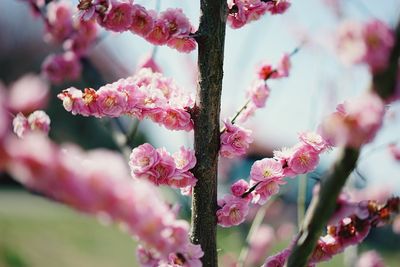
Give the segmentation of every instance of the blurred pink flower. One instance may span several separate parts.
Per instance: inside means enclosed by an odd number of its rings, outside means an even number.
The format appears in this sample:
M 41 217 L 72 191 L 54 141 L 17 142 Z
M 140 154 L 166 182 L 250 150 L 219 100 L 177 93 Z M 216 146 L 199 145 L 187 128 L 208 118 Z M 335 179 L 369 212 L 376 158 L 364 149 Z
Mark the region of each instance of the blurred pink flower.
M 385 267 L 384 261 L 383 260 L 377 252 L 373 250 L 369 250 L 371 251 L 364 252 L 360 255 L 355 265 L 355 267 Z
M 64 54 L 56 55 L 49 55 L 44 61 L 42 65 L 42 72 L 46 78 L 48 78 L 52 83 L 59 84 L 65 81 L 75 80 L 78 79 L 81 74 L 82 67 L 80 62 L 80 58 L 73 52 L 65 52 Z
M 223 198 L 218 200 L 218 205 L 220 208 L 218 209 L 216 214 L 218 219 L 218 224 L 223 227 L 229 227 L 241 224 L 245 219 L 248 213 L 249 209 L 249 202 L 246 198 L 236 197 L 232 195 L 225 195 Z

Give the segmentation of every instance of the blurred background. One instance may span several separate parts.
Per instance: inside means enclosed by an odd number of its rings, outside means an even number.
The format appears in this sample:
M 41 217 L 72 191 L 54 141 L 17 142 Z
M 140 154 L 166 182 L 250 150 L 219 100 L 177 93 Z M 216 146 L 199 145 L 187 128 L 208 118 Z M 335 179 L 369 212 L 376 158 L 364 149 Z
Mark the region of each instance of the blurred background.
M 316 130 L 320 119 L 333 111 L 337 104 L 368 89 L 371 77 L 366 66 L 348 66 L 339 61 L 335 49 L 335 35 L 338 25 L 347 20 L 365 21 L 378 18 L 395 27 L 400 14 L 400 0 L 377 1 L 369 0 L 315 0 L 303 1 L 293 0 L 291 9 L 282 16 L 266 16 L 237 30 L 227 29 L 224 68 L 222 119 L 231 116 L 245 103 L 246 90 L 256 76 L 255 68 L 262 60 L 276 64 L 282 55 L 299 47 L 299 52 L 292 57 L 292 69 L 288 78 L 269 82 L 271 93 L 265 108 L 259 110 L 244 126 L 252 130 L 255 139 L 247 156 L 239 160 L 220 160 L 220 196 L 228 191 L 231 184 L 238 179 L 247 178 L 253 161 L 272 155 L 273 150 L 296 144 L 299 131 Z M 0 174 L 0 267 L 49 266 L 97 266 L 136 266 L 135 255 L 136 242 L 115 225 L 107 226 L 96 220 L 28 192 L 5 174 Z M 181 54 L 167 47 L 154 47 L 142 39 L 128 32 L 121 34 L 101 32 L 100 38 L 83 62 L 83 71 L 80 79 L 52 86 L 46 110 L 52 120 L 50 137 L 58 143 L 74 142 L 85 149 L 104 148 L 119 150 L 118 131 L 138 127 L 131 146 L 149 142 L 156 147 L 165 146 L 169 152 L 177 151 L 181 145 L 192 147 L 193 135 L 185 132 L 169 131 L 149 121 L 140 122 L 125 116 L 118 125 L 112 120 L 73 116 L 65 111 L 56 95 L 62 90 L 71 86 L 97 88 L 102 85 L 133 74 L 144 57 L 154 52 L 154 59 L 167 77 L 173 77 L 182 88 L 194 94 L 196 89 L 196 52 Z M 26 0 L 1 0 L 0 9 L 4 11 L 0 17 L 0 79 L 6 88 L 11 88 L 13 83 L 28 73 L 40 74 L 42 62 L 49 53 L 61 52 L 62 47 L 43 41 L 44 24 L 40 17 L 34 17 Z M 400 104 L 395 102 L 389 107 L 383 128 L 374 141 L 363 149 L 356 172 L 352 175 L 347 190 L 359 199 L 381 199 L 400 194 L 400 162 L 391 155 L 388 144 L 398 144 L 400 137 Z M 302 181 L 300 191 L 305 193 L 305 204 L 309 204 L 313 187 L 332 163 L 337 153 L 333 150 L 323 156 L 317 170 L 306 177 L 290 180 L 279 195 L 267 208 L 260 231 L 251 241 L 265 250 L 263 257 L 249 255 L 247 266 L 259 266 L 263 259 L 287 246 L 297 228 L 299 189 L 298 182 Z M 400 267 L 400 234 L 400 217 L 395 225 L 373 230 L 364 244 L 338 256 L 332 261 L 319 266 L 351 266 L 362 251 L 373 249 L 379 251 L 387 266 Z M 231 266 L 240 253 L 257 210 L 253 210 L 248 222 L 238 227 L 219 229 L 219 253 L 222 266 Z M 199 1 L 166 0 L 158 2 L 160 10 L 172 7 L 181 7 L 194 25 L 198 25 Z M 190 217 L 190 199 L 170 190 L 161 189 L 171 203 L 180 202 L 182 217 Z M 157 1 L 134 1 L 149 8 L 156 8 Z M 264 240 L 257 240 L 257 235 L 262 236 Z

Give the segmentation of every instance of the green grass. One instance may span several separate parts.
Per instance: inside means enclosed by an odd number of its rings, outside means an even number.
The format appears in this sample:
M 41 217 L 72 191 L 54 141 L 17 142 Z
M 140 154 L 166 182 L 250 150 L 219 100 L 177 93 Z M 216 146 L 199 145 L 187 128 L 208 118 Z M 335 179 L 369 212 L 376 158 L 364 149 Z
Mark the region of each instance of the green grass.
M 119 230 L 115 225 L 107 226 L 101 225 L 96 219 L 77 212 L 67 207 L 33 195 L 20 191 L 0 190 L 0 267 L 129 267 L 137 266 L 135 253 L 136 243 L 129 235 Z M 240 233 L 238 226 L 228 229 L 218 228 L 218 255 L 230 254 L 235 258 L 240 253 L 244 233 Z M 387 266 L 396 267 L 400 266 L 400 253 L 383 252 Z M 317 265 L 321 267 L 343 267 L 343 255 L 339 254 L 329 262 Z M 274 254 L 287 246 L 288 241 L 276 244 L 269 254 Z M 222 258 L 220 266 L 224 267 Z

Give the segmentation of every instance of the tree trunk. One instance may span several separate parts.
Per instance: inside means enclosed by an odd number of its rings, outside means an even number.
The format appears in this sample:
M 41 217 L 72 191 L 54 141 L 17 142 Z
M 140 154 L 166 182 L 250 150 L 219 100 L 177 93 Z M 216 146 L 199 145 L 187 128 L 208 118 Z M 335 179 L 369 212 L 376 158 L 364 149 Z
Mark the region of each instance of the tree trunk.
M 193 112 L 194 128 L 194 146 L 197 160 L 197 164 L 192 172 L 198 180 L 193 192 L 192 211 L 192 228 L 191 239 L 193 243 L 200 244 L 204 253 L 202 260 L 203 266 L 218 266 L 217 260 L 216 239 L 216 227 L 217 221 L 216 217 L 217 203 L 217 173 L 218 155 L 220 144 L 220 127 L 219 122 L 223 72 L 223 62 L 226 18 L 227 14 L 227 7 L 226 0 L 201 0 L 201 14 L 199 29 L 195 36 L 198 43 L 198 58 L 199 78 L 196 101 L 196 105 Z

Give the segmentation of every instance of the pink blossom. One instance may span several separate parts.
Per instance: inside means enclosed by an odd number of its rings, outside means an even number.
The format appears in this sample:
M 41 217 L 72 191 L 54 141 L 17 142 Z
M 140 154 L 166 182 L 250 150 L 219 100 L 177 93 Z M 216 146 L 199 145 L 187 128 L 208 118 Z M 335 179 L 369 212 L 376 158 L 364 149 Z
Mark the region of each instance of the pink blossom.
M 135 3 L 132 7 L 132 23 L 130 27 L 130 30 L 135 33 L 143 37 L 145 37 L 149 34 L 153 27 L 156 20 L 156 13 L 152 11 L 147 11 L 143 6 L 136 4 Z
M 76 80 L 80 76 L 81 72 L 81 66 L 80 59 L 72 52 L 65 52 L 64 54 L 56 55 L 49 55 L 45 60 L 42 65 L 42 71 L 45 76 L 51 81 L 56 84 L 58 84 L 68 80 Z
M 98 105 L 101 114 L 105 116 L 114 117 L 119 117 L 125 112 L 127 103 L 127 95 L 123 91 L 119 91 L 118 88 L 114 88 L 115 84 L 101 86 L 97 92 L 97 97 L 96 101 Z
M 180 251 L 177 253 L 170 254 L 169 261 L 170 265 L 168 266 L 175 266 L 194 267 L 201 267 L 202 265 L 200 258 L 203 257 L 204 253 L 201 249 L 200 245 L 196 245 L 189 243 L 187 243 L 185 247 Z
M 376 72 L 382 70 L 387 66 L 392 48 L 393 48 L 395 39 L 394 38 L 394 33 L 387 24 L 381 21 L 376 19 L 369 22 L 364 25 L 363 30 L 363 37 L 367 48 L 367 52 L 364 56 L 363 61 L 371 67 L 372 72 Z
M 164 22 L 168 29 L 170 38 L 171 37 L 178 37 L 187 36 L 191 31 L 191 26 L 189 20 L 184 14 L 182 10 L 183 9 L 174 9 L 170 8 L 165 11 L 159 14 L 159 20 Z
M 76 28 L 74 34 L 63 43 L 63 47 L 66 51 L 70 51 L 74 52 L 77 56 L 81 56 L 86 55 L 91 45 L 93 45 L 97 37 L 98 33 L 98 27 L 94 20 L 88 21 L 79 21 L 79 23 L 76 23 L 75 28 Z
M 284 250 L 274 255 L 267 258 L 265 264 L 264 263 L 263 267 L 282 267 L 285 265 L 286 261 L 289 257 L 291 253 L 291 249 L 284 249 Z
M 253 140 L 251 137 L 251 131 L 238 126 L 233 124 L 228 120 L 224 122 L 225 127 L 225 131 L 221 134 L 220 141 L 221 139 L 220 155 L 228 158 L 232 158 L 236 156 L 240 156 L 246 153 L 247 148 L 248 149 L 249 145 Z
M 271 65 L 265 62 L 262 62 L 257 68 L 257 70 L 258 78 L 262 80 L 266 80 L 270 78 L 271 77 L 273 77 L 276 71 Z
M 188 171 L 193 168 L 196 164 L 196 160 L 194 151 L 190 149 L 187 149 L 181 146 L 180 150 L 172 155 L 174 159 L 176 167 L 181 171 L 184 172 Z
M 282 178 L 274 177 L 276 178 L 271 178 L 257 183 L 253 180 L 250 181 L 250 186 L 252 187 L 256 185 L 255 189 L 252 193 L 253 199 L 252 197 L 252 202 L 256 204 L 262 205 L 266 203 L 271 197 L 279 192 L 280 186 L 281 185 L 286 183 Z
M 321 152 L 326 151 L 324 150 L 328 148 L 328 146 L 325 140 L 318 134 L 314 132 L 309 132 L 303 132 L 299 134 L 299 138 L 301 141 L 303 143 L 310 146 L 317 152 Z
M 157 19 L 152 29 L 145 38 L 146 38 L 146 40 L 155 45 L 163 45 L 167 44 L 168 40 L 170 39 L 170 35 L 169 33 L 170 31 L 166 22 L 162 20 Z
M 22 113 L 18 113 L 14 119 L 13 120 L 13 130 L 16 135 L 20 138 L 23 138 L 28 131 L 30 130 L 30 126 L 28 120 Z
M 42 132 L 46 134 L 49 132 L 50 128 L 50 119 L 48 115 L 43 111 L 41 110 L 37 110 L 39 111 L 35 111 L 28 116 L 28 120 L 30 127 L 31 130 L 34 131 L 38 131 Z
M 356 263 L 355 267 L 384 267 L 385 265 L 383 260 L 376 251 L 372 250 L 370 251 L 368 251 L 361 254 Z
M 160 156 L 159 154 L 154 147 L 147 143 L 145 143 L 133 149 L 130 155 L 129 165 L 131 169 L 131 172 L 132 176 L 139 176 L 148 172 L 160 161 Z
M 277 67 L 277 77 L 281 78 L 283 77 L 287 77 L 289 76 L 289 72 L 291 68 L 290 54 L 285 53 L 281 59 Z
M 237 197 L 242 197 L 243 194 L 248 190 L 250 186 L 249 185 L 245 180 L 241 179 L 232 184 L 231 189 L 232 194 Z
M 63 90 L 63 92 L 59 94 L 58 93 L 58 98 L 62 100 L 63 101 L 63 105 L 66 111 L 70 112 L 74 115 L 83 113 L 82 112 L 83 106 L 84 106 L 84 102 L 82 98 L 83 96 L 82 91 L 79 90 L 73 87 L 70 87 L 70 88 Z
M 185 130 L 190 131 L 193 127 L 193 123 L 190 115 L 187 111 L 177 108 L 168 108 L 163 111 L 164 115 L 163 119 L 161 123 L 168 129 L 173 130 Z
M 339 28 L 338 35 L 338 47 L 339 55 L 345 63 L 366 63 L 370 68 L 372 72 L 376 72 L 382 70 L 388 63 L 391 50 L 394 45 L 394 33 L 385 23 L 379 20 L 372 20 L 372 21 L 362 24 L 355 22 L 346 22 Z
M 72 11 L 72 7 L 70 2 L 65 0 L 55 1 L 50 2 L 47 6 L 47 15 L 46 32 L 45 39 L 49 41 L 57 42 L 61 42 L 68 38 L 73 32 Z
M 255 80 L 252 84 L 248 91 L 248 95 L 249 95 L 251 99 L 253 104 L 258 108 L 261 108 L 265 106 L 266 101 L 269 96 L 270 92 L 270 88 L 267 85 L 264 80 Z
M 246 199 L 238 197 L 231 195 L 225 195 L 223 199 L 218 200 L 218 206 L 221 207 L 217 211 L 218 224 L 223 227 L 228 227 L 241 224 L 245 219 L 248 213 L 249 209 L 249 201 Z
M 93 18 L 97 18 L 97 14 L 96 11 L 99 10 L 106 8 L 102 6 L 102 0 L 80 0 L 78 6 L 77 4 L 78 11 L 79 9 L 78 16 L 82 21 L 89 21 Z
M 294 173 L 299 174 L 303 174 L 314 170 L 318 164 L 319 162 L 319 153 L 317 152 L 311 147 L 307 145 L 303 145 L 298 147 L 297 147 L 294 152 L 288 160 L 287 165 L 288 163 L 288 166 Z
M 138 245 L 137 249 L 136 250 L 136 255 L 140 266 L 145 267 L 154 267 L 158 266 L 159 261 L 160 263 L 161 258 L 157 251 L 151 249 L 147 249 L 141 245 Z
M 8 98 L 8 107 L 14 112 L 21 112 L 27 114 L 31 113 L 35 110 L 45 107 L 47 103 L 49 95 L 49 84 L 38 76 L 33 74 L 26 74 L 13 83 L 10 87 Z
M 322 137 L 331 145 L 347 145 L 353 147 L 358 147 L 363 144 L 369 142 L 374 138 L 382 123 L 385 110 L 383 101 L 374 93 L 367 93 L 362 96 L 339 105 L 336 112 L 327 117 L 321 124 L 319 130 Z
M 250 176 L 251 180 L 258 182 L 259 181 L 266 181 L 277 178 L 279 179 L 283 177 L 283 171 L 281 163 L 274 159 L 266 158 L 265 159 L 259 160 L 254 163 L 252 167 L 250 172 Z
M 160 160 L 154 165 L 152 169 L 154 172 L 154 176 L 150 176 L 149 179 L 152 182 L 157 185 L 162 184 L 167 184 L 169 179 L 174 176 L 176 169 L 176 167 L 174 159 L 166 150 L 162 148 L 163 149 L 157 149 L 157 153 L 158 152 L 160 156 Z
M 175 215 L 163 201 L 159 198 L 157 193 L 146 183 L 130 179 L 122 157 L 109 151 L 100 150 L 84 152 L 75 147 L 68 146 L 63 149 L 52 143 L 45 136 L 32 134 L 22 140 L 11 138 L 6 144 L 6 149 L 10 159 L 6 166 L 8 172 L 20 182 L 31 189 L 41 193 L 81 211 L 91 214 L 105 214 L 113 220 L 124 224 L 130 233 L 136 235 L 148 246 L 158 251 L 162 257 L 166 258 L 171 253 L 183 250 L 188 242 L 189 224 L 185 221 L 175 220 Z
M 238 117 L 238 121 L 241 123 L 243 123 L 247 121 L 250 117 L 254 115 L 254 114 L 257 109 L 257 108 L 253 102 L 250 102 L 247 106 L 247 108 L 242 112 L 241 113 Z
M 179 51 L 179 52 L 188 53 L 192 51 L 197 48 L 197 43 L 195 39 L 193 38 L 185 37 L 182 37 L 178 38 L 171 38 L 167 43 L 168 46 L 175 49 Z
M 291 5 L 291 3 L 289 1 L 285 0 L 273 0 L 275 1 L 271 1 L 267 2 L 268 10 L 271 14 L 283 14 Z
M 133 20 L 132 17 L 133 10 L 132 5 L 130 1 L 118 0 L 109 0 L 109 4 L 108 9 L 103 16 L 97 18 L 100 25 L 109 30 L 117 32 L 122 32 L 128 30 L 131 26 Z

